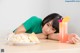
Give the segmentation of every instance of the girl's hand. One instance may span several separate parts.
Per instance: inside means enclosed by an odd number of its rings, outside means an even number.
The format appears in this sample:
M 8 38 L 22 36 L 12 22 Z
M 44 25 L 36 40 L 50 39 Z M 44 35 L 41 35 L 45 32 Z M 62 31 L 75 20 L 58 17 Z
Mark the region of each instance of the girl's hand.
M 76 43 L 80 43 L 80 37 L 76 34 L 68 34 L 68 39 L 67 43 L 75 44 Z

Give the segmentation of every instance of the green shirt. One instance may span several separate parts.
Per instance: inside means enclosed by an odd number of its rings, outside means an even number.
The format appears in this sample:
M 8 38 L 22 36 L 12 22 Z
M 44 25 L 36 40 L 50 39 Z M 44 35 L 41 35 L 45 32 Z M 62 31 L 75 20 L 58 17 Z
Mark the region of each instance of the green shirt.
M 42 33 L 42 19 L 41 19 L 36 16 L 32 16 L 32 17 L 28 19 L 28 20 L 23 23 L 24 28 L 26 29 L 26 33 L 32 33 L 33 32 L 37 34 L 40 33 Z

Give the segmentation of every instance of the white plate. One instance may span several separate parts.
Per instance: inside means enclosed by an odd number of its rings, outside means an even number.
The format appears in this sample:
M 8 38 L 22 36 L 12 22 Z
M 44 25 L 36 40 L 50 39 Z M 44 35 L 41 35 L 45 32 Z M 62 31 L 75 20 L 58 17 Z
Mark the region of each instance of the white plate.
M 30 45 L 37 44 L 35 42 L 32 42 L 28 43 L 13 43 L 13 45 Z

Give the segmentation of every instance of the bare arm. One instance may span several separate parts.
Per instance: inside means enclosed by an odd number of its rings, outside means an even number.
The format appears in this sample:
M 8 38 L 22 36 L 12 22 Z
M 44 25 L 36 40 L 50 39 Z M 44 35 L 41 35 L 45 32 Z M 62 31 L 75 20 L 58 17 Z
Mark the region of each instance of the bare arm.
M 26 35 L 29 34 L 24 32 L 26 32 L 26 30 L 22 24 L 21 26 L 20 26 L 16 29 L 14 33 L 16 34 L 23 33 L 25 33 Z M 39 39 L 46 39 L 47 37 L 47 36 L 41 33 L 40 34 L 36 34 Z
M 40 39 L 46 39 L 48 37 L 42 33 L 39 34 L 34 34 Z M 22 33 L 25 35 L 29 35 L 29 33 Z
M 48 35 L 48 39 L 57 40 L 59 40 L 58 35 L 59 37 L 59 33 L 53 33 L 55 34 Z
M 21 26 L 20 26 L 16 29 L 14 33 L 18 34 L 21 33 L 25 33 L 26 31 L 26 30 L 22 24 Z
M 72 43 L 70 44 L 80 43 L 80 39 L 78 35 L 76 34 L 67 34 L 68 36 L 68 41 L 65 42 L 68 43 Z M 59 40 L 59 33 L 55 34 L 48 35 L 48 39 L 57 40 Z
M 46 39 L 48 37 L 42 33 L 39 34 L 36 34 L 39 39 Z
M 27 35 L 29 33 L 25 33 L 26 31 L 26 30 L 22 24 L 21 26 L 20 26 L 16 29 L 14 33 L 16 34 L 23 33 Z M 47 37 L 47 36 L 41 33 L 40 34 L 36 34 L 39 39 L 46 39 Z

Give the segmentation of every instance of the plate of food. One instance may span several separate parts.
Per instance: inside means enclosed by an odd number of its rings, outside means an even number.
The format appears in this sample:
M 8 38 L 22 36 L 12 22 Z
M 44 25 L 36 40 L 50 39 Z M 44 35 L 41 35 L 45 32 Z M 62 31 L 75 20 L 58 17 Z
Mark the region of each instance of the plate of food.
M 16 45 L 32 45 L 37 43 L 41 43 L 40 42 L 36 35 L 35 34 L 35 33 L 28 34 L 20 33 L 22 34 L 17 34 L 11 33 L 10 35 L 9 33 L 8 42 L 9 44 Z

